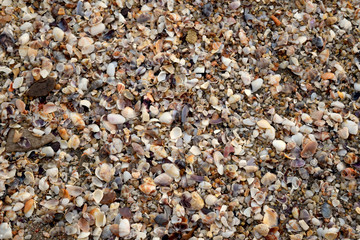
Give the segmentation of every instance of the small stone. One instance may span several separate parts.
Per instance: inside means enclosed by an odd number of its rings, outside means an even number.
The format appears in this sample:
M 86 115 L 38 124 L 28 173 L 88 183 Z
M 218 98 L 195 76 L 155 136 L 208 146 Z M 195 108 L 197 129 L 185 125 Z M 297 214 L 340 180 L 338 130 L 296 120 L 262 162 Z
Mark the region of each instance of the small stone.
M 229 5 L 230 9 L 235 10 L 240 7 L 241 3 L 240 1 L 233 1 L 235 2 L 231 2 Z
M 240 102 L 241 96 L 240 94 L 233 94 L 235 95 L 231 95 L 228 100 L 229 104 L 237 103 L 239 100 Z
M 356 135 L 358 134 L 358 124 L 353 121 L 349 120 L 345 120 L 342 125 L 344 125 L 342 126 L 348 128 L 348 130 L 349 134 Z
M 286 148 L 286 143 L 284 141 L 280 140 L 275 140 L 273 141 L 273 145 L 279 153 L 280 152 L 281 152 L 285 150 Z
M 332 215 L 332 211 L 329 204 L 328 203 L 324 203 L 321 208 L 321 214 L 322 214 L 324 218 L 330 218 Z
M 258 91 L 262 86 L 263 82 L 263 79 L 259 78 L 251 82 L 252 90 L 253 93 Z
M 331 25 L 335 24 L 337 21 L 337 17 L 333 17 L 335 16 L 331 17 L 328 17 L 326 20 L 326 24 Z
M 268 121 L 264 119 L 263 119 L 259 121 L 258 120 L 257 125 L 261 128 L 268 129 L 272 128 L 272 127 Z
M 186 40 L 188 43 L 193 44 L 197 42 L 197 33 L 193 30 L 189 30 L 187 33 Z
M 26 129 L 22 130 L 22 134 L 19 142 L 15 143 L 13 141 L 14 136 L 15 132 L 15 129 L 11 129 L 7 137 L 6 151 L 9 152 L 25 152 L 30 150 L 37 149 L 55 140 L 55 136 L 52 134 L 45 135 L 41 137 L 37 137 L 33 135 L 30 131 Z M 24 138 L 28 144 L 25 145 L 21 145 L 21 142 Z
M 49 78 L 42 81 L 37 81 L 32 84 L 27 92 L 27 95 L 30 97 L 41 97 L 46 96 L 54 89 L 56 84 L 55 80 Z
M 104 32 L 105 28 L 106 28 L 105 24 L 101 23 L 99 24 L 98 24 L 94 26 L 91 27 L 90 31 L 91 35 L 95 36 L 96 35 L 100 34 L 100 33 Z
M 156 219 L 154 219 L 157 224 L 162 226 L 166 226 L 169 221 L 168 216 L 167 218 L 166 214 L 159 214 L 154 218 Z
M 58 41 L 59 42 L 63 40 L 64 36 L 64 31 L 61 29 L 57 27 L 56 26 L 53 30 L 53 34 L 55 41 Z
M 208 3 L 204 5 L 202 11 L 202 12 L 206 17 L 210 17 L 210 16 L 213 11 L 213 7 L 211 3 Z

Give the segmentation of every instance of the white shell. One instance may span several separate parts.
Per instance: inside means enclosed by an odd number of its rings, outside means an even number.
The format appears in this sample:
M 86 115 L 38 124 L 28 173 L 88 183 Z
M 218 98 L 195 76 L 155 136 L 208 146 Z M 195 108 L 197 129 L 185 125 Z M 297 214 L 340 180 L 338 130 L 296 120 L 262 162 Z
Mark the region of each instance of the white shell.
M 122 237 L 128 236 L 130 233 L 130 224 L 128 219 L 121 219 L 119 225 L 119 236 Z
M 264 119 L 260 120 L 257 122 L 257 125 L 261 128 L 268 129 L 272 127 L 268 121 Z
M 92 36 L 97 35 L 103 32 L 105 29 L 106 28 L 104 24 L 103 23 L 99 23 L 101 24 L 98 24 L 94 26 L 91 27 L 90 32 Z
M 160 122 L 166 124 L 171 124 L 173 120 L 172 116 L 170 112 L 165 112 L 163 113 L 162 113 L 159 119 Z
M 253 93 L 256 92 L 262 87 L 263 83 L 263 79 L 259 78 L 257 79 L 252 82 L 251 83 L 252 91 Z
M 135 110 L 129 107 L 127 107 L 123 109 L 121 113 L 121 115 L 125 117 L 127 119 L 132 119 L 136 117 L 136 113 Z
M 75 186 L 71 185 L 66 185 L 66 189 L 67 189 L 70 196 L 76 197 L 80 195 L 81 195 L 84 190 L 82 187 Z
M 108 121 L 112 124 L 121 124 L 125 123 L 126 120 L 122 115 L 118 114 L 108 114 L 107 117 Z
M 284 141 L 280 140 L 274 140 L 272 144 L 273 144 L 274 148 L 275 147 L 278 152 L 281 152 L 285 150 L 286 148 L 286 143 Z
M 115 171 L 112 167 L 112 166 L 106 163 L 105 163 L 98 167 L 96 168 L 95 173 L 98 178 L 106 182 L 110 182 L 110 181 L 114 175 Z
M 182 131 L 179 127 L 175 127 L 171 130 L 170 134 L 170 138 L 173 140 L 176 140 L 181 137 L 182 133 Z
M 155 183 L 159 185 L 166 186 L 170 185 L 173 180 L 174 179 L 167 174 L 165 173 L 161 173 L 163 174 L 158 175 L 154 180 Z
M 98 204 L 99 204 L 103 197 L 103 195 L 104 195 L 102 190 L 98 189 L 96 189 L 93 193 L 93 197 L 95 202 Z
M 175 179 L 180 177 L 180 172 L 179 168 L 175 165 L 170 163 L 166 163 L 162 165 L 162 167 L 166 174 L 167 174 L 171 177 L 175 178 Z
M 59 41 L 59 42 L 63 40 L 64 36 L 64 34 L 63 30 L 57 27 L 56 26 L 53 30 L 53 34 L 55 41 Z

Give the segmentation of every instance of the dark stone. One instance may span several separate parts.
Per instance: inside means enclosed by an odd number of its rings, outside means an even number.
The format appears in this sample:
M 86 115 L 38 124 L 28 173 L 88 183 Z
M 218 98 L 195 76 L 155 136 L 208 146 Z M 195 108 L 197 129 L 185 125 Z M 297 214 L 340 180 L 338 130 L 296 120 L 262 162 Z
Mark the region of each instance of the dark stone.
M 120 215 L 125 218 L 129 218 L 128 219 L 132 218 L 132 214 L 130 208 L 126 207 L 122 208 L 120 208 L 119 211 Z
M 51 148 L 55 151 L 53 152 L 57 152 L 60 148 L 60 143 L 58 142 L 54 142 L 50 144 Z
M 148 14 L 144 13 L 142 14 L 137 18 L 137 22 L 141 24 L 147 22 L 151 19 L 151 16 Z
M 57 222 L 63 219 L 64 215 L 63 213 L 56 213 L 54 216 L 54 221 L 58 221 Z
M 41 97 L 46 96 L 54 89 L 56 84 L 55 80 L 51 79 L 46 79 L 43 81 L 39 81 L 35 82 L 32 84 L 27 92 L 27 95 L 30 97 Z
M 323 48 L 324 44 L 322 38 L 320 37 L 316 37 L 312 39 L 312 44 L 318 48 L 321 48 L 319 49 Z
M 164 214 L 160 214 L 155 217 L 155 221 L 158 225 L 165 226 L 167 225 L 168 221 L 169 221 L 167 216 Z
M 37 137 L 32 134 L 33 133 L 25 129 L 17 131 L 22 131 L 22 136 L 19 142 L 14 144 L 13 140 L 15 132 L 15 129 L 11 129 L 7 137 L 6 150 L 8 152 L 24 152 L 39 148 L 55 140 L 55 136 L 51 133 L 47 135 L 41 137 Z M 23 142 L 26 144 L 21 144 L 21 142 Z
M 213 11 L 213 7 L 211 3 L 208 3 L 204 5 L 202 11 L 202 12 L 206 17 L 210 17 L 210 15 L 211 15 Z

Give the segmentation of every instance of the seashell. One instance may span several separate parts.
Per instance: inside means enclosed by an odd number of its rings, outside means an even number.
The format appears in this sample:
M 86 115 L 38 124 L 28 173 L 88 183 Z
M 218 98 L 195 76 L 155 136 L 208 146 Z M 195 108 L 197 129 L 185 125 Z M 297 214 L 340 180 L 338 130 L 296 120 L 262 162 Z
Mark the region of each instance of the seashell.
M 58 127 L 58 131 L 60 136 L 61 136 L 62 139 L 67 140 L 69 139 L 69 136 L 66 129 L 61 127 Z
M 235 10 L 240 7 L 241 3 L 240 1 L 234 1 L 230 3 L 229 6 L 230 9 Z
M 118 114 L 108 114 L 107 116 L 107 120 L 112 124 L 118 125 L 116 124 L 121 124 L 125 123 L 126 120 L 122 115 Z
M 119 237 L 125 237 L 129 235 L 130 233 L 130 223 L 128 219 L 121 219 L 119 225 Z
M 68 141 L 68 147 L 70 148 L 77 149 L 80 145 L 80 140 L 78 136 L 77 135 L 73 135 Z
M 82 187 L 75 186 L 71 185 L 66 185 L 66 189 L 69 195 L 74 197 L 78 197 L 77 196 L 81 195 L 84 190 Z
M 257 125 L 261 128 L 268 129 L 272 128 L 272 127 L 268 121 L 264 119 L 263 119 L 259 121 L 258 120 Z
M 14 80 L 12 87 L 15 89 L 17 89 L 21 87 L 23 83 L 24 78 L 22 77 L 16 77 Z
M 80 129 L 83 129 L 85 127 L 85 123 L 81 114 L 73 112 L 70 113 L 70 118 L 74 125 Z
M 46 208 L 52 210 L 57 210 L 58 204 L 59 206 L 60 201 L 55 199 L 50 199 L 52 200 L 44 201 L 42 202 L 41 205 Z
M 96 176 L 100 179 L 106 182 L 110 182 L 113 177 L 115 173 L 115 169 L 112 168 L 112 166 L 106 163 L 102 164 L 100 165 L 102 166 L 97 167 L 95 171 Z
M 102 190 L 98 189 L 96 189 L 93 193 L 93 198 L 96 203 L 99 204 L 102 199 L 104 195 Z
M 257 78 L 257 79 L 251 82 L 252 91 L 253 93 L 256 92 L 262 87 L 263 83 L 263 79 L 259 78 Z
M 19 202 L 15 203 L 15 204 L 12 209 L 12 210 L 16 212 L 17 211 L 21 210 L 24 206 L 24 204 L 20 202 Z
M 100 211 L 98 212 L 97 212 L 94 214 L 95 218 L 95 224 L 97 227 L 101 227 L 105 225 L 106 223 L 106 217 L 104 213 Z
M 273 183 L 277 180 L 277 176 L 275 174 L 268 172 L 262 177 L 261 182 L 261 183 L 267 186 L 271 185 Z
M 132 119 L 136 117 L 136 112 L 134 111 L 135 110 L 129 107 L 127 107 L 123 109 L 121 113 L 121 115 L 125 117 L 127 119 Z
M 139 187 L 140 190 L 144 193 L 148 195 L 149 195 L 155 192 L 156 191 L 156 187 L 155 183 L 152 184 L 148 182 L 144 182 L 146 183 L 141 184 Z
M 110 230 L 112 234 L 118 237 L 119 237 L 119 224 L 113 224 L 110 226 Z
M 180 176 L 180 172 L 179 168 L 175 165 L 170 163 L 166 163 L 162 165 L 162 168 L 165 172 L 167 174 L 171 177 L 175 179 L 179 178 Z
M 170 137 L 172 140 L 176 140 L 181 137 L 182 133 L 182 130 L 178 127 L 174 127 L 170 132 Z
M 39 188 L 41 191 L 45 191 L 49 189 L 49 185 L 47 181 L 47 177 L 44 177 L 40 179 L 39 182 Z
M 262 236 L 264 236 L 264 237 L 268 235 L 270 229 L 268 225 L 264 224 L 259 224 L 254 227 L 254 231 L 256 232 Z
M 215 196 L 210 194 L 211 195 L 207 195 L 205 199 L 205 203 L 209 206 L 211 206 L 215 204 L 218 200 L 219 199 Z
M 1 233 L 0 235 L 2 239 L 16 239 L 14 238 L 13 237 L 12 230 L 11 228 L 11 224 L 4 222 L 3 221 L 0 225 L 0 233 Z
M 230 104 L 233 104 L 239 102 L 241 99 L 241 95 L 239 94 L 233 94 L 235 95 L 231 95 L 228 100 L 229 105 Z
M 53 103 L 48 103 L 44 105 L 43 108 L 43 112 L 46 114 L 52 113 L 57 111 L 58 109 L 58 107 Z
M 339 122 L 339 123 L 343 121 L 341 114 L 335 113 L 330 113 L 330 118 L 337 122 Z
M 352 168 L 347 168 L 341 171 L 341 176 L 346 179 L 349 180 L 355 179 L 355 177 L 359 174 Z
M 59 42 L 63 40 L 64 36 L 64 31 L 61 29 L 57 27 L 55 27 L 52 32 L 54 37 L 54 40 Z
M 15 143 L 19 142 L 23 134 L 23 132 L 18 132 L 20 131 L 16 130 L 15 129 L 13 139 L 13 143 Z
M 34 199 L 30 199 L 27 201 L 26 202 L 24 206 L 24 211 L 25 217 L 29 217 L 31 216 L 33 212 L 35 207 L 35 203 Z
M 164 147 L 160 146 L 152 145 L 150 147 L 150 151 L 152 151 L 154 153 L 155 159 L 159 160 L 167 157 L 168 155 Z
M 350 165 L 357 163 L 358 161 L 358 156 L 354 153 L 353 152 L 349 152 L 349 154 L 348 152 L 344 158 L 344 162 L 348 164 L 352 164 Z
M 161 114 L 159 118 L 159 121 L 162 123 L 167 124 L 171 124 L 173 120 L 172 114 L 169 112 L 165 112 Z
M 24 173 L 25 177 L 24 183 L 28 185 L 30 184 L 34 184 L 35 182 L 34 176 L 32 172 L 27 171 Z
M 169 186 L 173 180 L 173 178 L 168 175 L 169 174 L 163 173 L 161 174 L 154 179 L 155 184 L 165 186 Z
M 190 202 L 191 208 L 197 210 L 201 210 L 204 206 L 204 201 L 201 197 L 198 192 L 195 191 L 191 193 L 191 198 Z
M 98 24 L 94 26 L 93 25 L 90 29 L 90 34 L 94 36 L 99 34 L 103 32 L 104 32 L 104 31 L 106 28 L 105 24 L 101 23 L 99 24 Z
M 41 69 L 39 68 L 33 68 L 31 72 L 33 77 L 35 81 L 37 81 L 41 78 L 41 74 L 40 76 Z
M 308 158 L 314 155 L 317 149 L 318 145 L 316 141 L 313 141 L 309 140 L 311 141 L 307 142 L 303 148 L 303 149 L 300 154 L 301 157 L 304 158 Z
M 339 137 L 343 139 L 347 139 L 349 136 L 349 131 L 347 127 L 342 127 L 344 128 L 339 129 L 337 133 L 338 133 Z
M 280 140 L 273 140 L 272 145 L 273 143 L 273 145 L 277 151 L 278 152 L 283 152 L 286 148 L 286 143 L 284 141 Z
M 114 202 L 116 198 L 116 194 L 114 190 L 107 188 L 106 187 L 103 191 L 103 197 L 101 201 L 101 204 L 106 204 L 108 205 Z
M 311 116 L 305 113 L 304 112 L 301 116 L 302 121 L 303 121 L 308 124 L 311 124 L 313 121 L 311 117 L 309 117 Z
M 107 74 L 110 76 L 108 77 L 113 77 L 115 76 L 116 68 L 117 63 L 115 62 L 110 62 L 112 63 L 108 64 L 107 69 Z
M 320 62 L 323 64 L 323 63 L 327 62 L 327 61 L 329 57 L 330 53 L 329 49 L 326 49 L 322 51 L 319 55 Z
M 270 227 L 274 227 L 278 225 L 278 215 L 275 211 L 275 210 L 269 207 L 265 206 L 264 209 L 265 215 L 264 213 L 263 223 Z
M 334 80 L 335 78 L 335 74 L 330 72 L 327 72 L 323 74 L 322 73 L 321 78 L 324 80 Z

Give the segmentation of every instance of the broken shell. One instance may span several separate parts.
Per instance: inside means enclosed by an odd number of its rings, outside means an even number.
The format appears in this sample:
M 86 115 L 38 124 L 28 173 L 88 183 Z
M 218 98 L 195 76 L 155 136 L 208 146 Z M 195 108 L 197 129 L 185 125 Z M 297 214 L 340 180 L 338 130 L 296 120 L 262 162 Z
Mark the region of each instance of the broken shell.
M 104 195 L 103 196 L 103 191 L 99 189 L 96 189 L 93 193 L 93 197 L 95 202 L 98 204 L 99 204 L 102 199 Z
M 107 120 L 112 124 L 121 124 L 125 123 L 126 119 L 122 116 L 119 114 L 110 114 L 108 115 L 107 116 Z
M 130 233 L 130 224 L 128 219 L 121 219 L 119 225 L 119 237 L 125 237 L 129 235 Z
M 31 216 L 33 212 L 35 207 L 35 203 L 34 199 L 28 199 L 30 200 L 26 201 L 24 208 L 24 211 L 25 217 L 29 217 Z
M 267 186 L 273 183 L 277 180 L 277 176 L 275 174 L 268 172 L 262 177 L 261 182 L 261 183 Z
M 201 197 L 198 192 L 197 193 L 196 191 L 191 193 L 191 202 L 190 200 L 191 208 L 192 208 L 196 210 L 201 210 L 204 206 L 204 201 Z
M 179 168 L 175 165 L 170 163 L 166 163 L 162 165 L 162 168 L 165 172 L 167 174 L 171 177 L 175 179 L 179 178 L 180 176 L 180 172 Z
M 260 128 L 269 129 L 272 127 L 269 122 L 263 119 L 259 121 L 258 120 L 257 124 Z
M 66 189 L 68 194 L 71 196 L 76 197 L 80 195 L 81 195 L 84 190 L 82 187 L 75 186 L 71 185 L 66 185 Z
M 40 71 L 41 73 L 41 69 L 39 68 L 35 68 L 31 70 L 32 74 L 32 75 L 35 81 L 37 81 L 41 78 Z
M 311 141 L 311 140 L 307 143 L 306 143 L 304 147 L 303 148 L 303 149 L 300 154 L 302 158 L 308 158 L 314 155 L 317 149 L 318 145 L 316 141 Z
M 264 208 L 265 215 L 264 213 L 263 223 L 270 227 L 274 227 L 278 225 L 278 215 L 275 211 L 275 210 L 266 206 Z
M 106 182 L 110 182 L 114 175 L 115 171 L 116 170 L 112 168 L 112 166 L 106 163 L 102 164 L 101 165 L 101 166 L 96 168 L 95 173 L 98 178 Z
M 68 143 L 68 147 L 70 148 L 77 149 L 80 145 L 80 140 L 78 136 L 77 135 L 73 135 L 69 140 Z
M 154 182 L 159 185 L 165 186 L 169 186 L 173 180 L 174 179 L 167 174 L 165 173 L 163 173 L 161 174 L 154 179 Z
M 144 193 L 148 195 L 154 193 L 156 190 L 156 185 L 153 180 L 152 178 L 148 177 L 146 177 L 143 181 L 145 182 L 139 186 L 139 189 Z
M 123 117 L 124 116 L 127 119 L 132 119 L 136 117 L 136 112 L 134 111 L 135 110 L 129 107 L 127 107 L 123 109 L 121 113 Z
M 264 237 L 268 235 L 269 231 L 270 230 L 268 225 L 264 224 L 259 224 L 254 227 L 254 231 L 258 233 L 262 236 L 264 236 Z
M 170 137 L 172 140 L 176 140 L 181 137 L 182 133 L 182 130 L 178 127 L 176 127 L 172 129 L 170 133 Z

